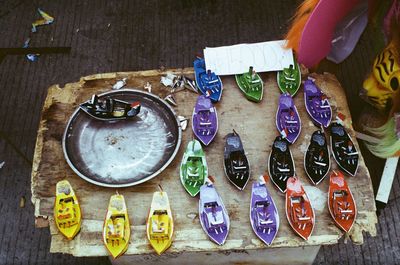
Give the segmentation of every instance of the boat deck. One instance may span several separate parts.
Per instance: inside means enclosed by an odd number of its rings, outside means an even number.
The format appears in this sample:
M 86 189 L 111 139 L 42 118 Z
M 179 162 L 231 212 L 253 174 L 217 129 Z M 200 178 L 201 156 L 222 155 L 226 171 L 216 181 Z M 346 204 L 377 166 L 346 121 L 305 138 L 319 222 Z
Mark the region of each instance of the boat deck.
M 8 56 L 0 63 L 0 162 L 5 162 L 0 171 L 0 206 L 2 217 L 0 221 L 0 264 L 109 264 L 108 258 L 77 258 L 67 255 L 49 253 L 50 237 L 48 229 L 35 229 L 34 224 L 34 210 L 31 202 L 30 178 L 34 149 L 41 111 L 49 86 L 56 83 L 63 84 L 76 81 L 82 76 L 101 72 L 134 71 L 158 68 L 175 68 L 191 66 L 195 54 L 201 52 L 203 47 L 262 41 L 281 38 L 287 26 L 287 22 L 299 1 L 250 1 L 226 2 L 208 1 L 197 2 L 193 1 L 114 1 L 65 1 L 60 3 L 53 1 L 35 1 L 29 2 L 4 0 L 0 12 L 0 19 L 2 26 L 2 35 L 0 47 L 21 47 L 30 33 L 30 25 L 37 17 L 36 8 L 40 7 L 55 17 L 55 23 L 38 29 L 37 33 L 31 36 L 31 47 L 48 46 L 72 46 L 72 53 L 64 55 L 42 55 L 36 63 L 29 62 L 22 56 Z M 322 247 L 314 264 L 395 264 L 400 258 L 400 213 L 399 209 L 400 183 L 397 173 L 388 205 L 381 213 L 377 227 L 377 237 L 366 236 L 364 245 L 340 244 Z M 346 91 L 353 118 L 357 118 L 363 109 L 363 103 L 356 94 L 374 58 L 368 30 L 363 36 L 355 51 L 347 61 L 337 66 L 329 63 L 321 64 L 319 71 L 329 71 L 335 74 Z M 383 167 L 383 161 L 372 158 L 364 152 L 363 154 L 375 184 L 377 183 Z M 245 20 L 249 23 L 237 23 Z

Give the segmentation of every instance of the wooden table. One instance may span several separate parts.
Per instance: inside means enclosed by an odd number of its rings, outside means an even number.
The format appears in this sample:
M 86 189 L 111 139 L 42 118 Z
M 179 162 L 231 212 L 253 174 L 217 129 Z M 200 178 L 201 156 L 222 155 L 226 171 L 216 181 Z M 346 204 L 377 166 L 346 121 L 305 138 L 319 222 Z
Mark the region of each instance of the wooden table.
M 198 215 L 198 198 L 192 198 L 185 191 L 179 180 L 179 166 L 186 145 L 192 137 L 191 123 L 183 134 L 182 145 L 174 161 L 162 174 L 148 182 L 133 187 L 118 189 L 119 193 L 125 196 L 130 218 L 132 233 L 131 241 L 127 253 L 115 262 L 121 264 L 128 260 L 139 262 L 149 261 L 163 263 L 167 261 L 184 264 L 189 259 L 196 263 L 232 262 L 273 264 L 298 262 L 311 264 L 322 244 L 336 244 L 344 233 L 335 226 L 327 208 L 328 177 L 319 185 L 314 187 L 306 176 L 303 165 L 303 157 L 312 133 L 317 129 L 312 123 L 305 110 L 302 88 L 294 99 L 302 120 L 302 129 L 301 136 L 291 148 L 296 166 L 296 171 L 307 191 L 315 209 L 316 221 L 314 232 L 308 241 L 304 241 L 293 232 L 287 221 L 284 208 L 284 197 L 269 182 L 268 187 L 279 209 L 280 221 L 280 228 L 274 243 L 268 248 L 256 237 L 251 228 L 249 218 L 249 203 L 251 191 L 251 183 L 267 170 L 267 161 L 273 141 L 277 134 L 275 119 L 279 93 L 275 73 L 261 74 L 264 81 L 264 99 L 258 104 L 246 100 L 239 90 L 232 76 L 222 78 L 224 90 L 221 102 L 216 104 L 219 120 L 219 132 L 213 143 L 205 149 L 210 174 L 216 176 L 216 186 L 228 210 L 231 222 L 231 230 L 225 245 L 219 246 L 208 240 L 200 225 Z M 68 166 L 63 156 L 61 142 L 64 129 L 70 116 L 78 105 L 89 98 L 92 94 L 108 91 L 117 80 L 127 77 L 127 88 L 141 88 L 150 81 L 153 93 L 163 97 L 169 93 L 169 89 L 160 84 L 160 77 L 167 72 L 152 70 L 151 71 L 98 74 L 81 78 L 79 82 L 67 84 L 62 88 L 57 85 L 50 87 L 44 106 L 37 139 L 32 176 L 32 201 L 35 206 L 35 215 L 38 226 L 50 226 L 52 240 L 50 252 L 68 253 L 77 256 L 100 256 L 107 255 L 101 236 L 104 218 L 110 196 L 115 193 L 115 189 L 99 187 L 82 180 Z M 145 230 L 146 219 L 153 192 L 157 190 L 158 183 L 168 192 L 173 212 L 175 225 L 174 240 L 170 249 L 160 257 L 156 255 L 147 240 Z M 357 220 L 348 236 L 356 244 L 363 244 L 363 231 L 375 236 L 377 219 L 373 192 L 369 174 L 361 155 L 357 177 L 346 177 L 356 201 L 358 210 Z M 67 178 L 73 186 L 79 199 L 83 214 L 83 221 L 81 231 L 74 240 L 68 241 L 57 231 L 52 216 L 55 186 L 58 181 Z M 223 137 L 234 129 L 240 134 L 251 165 L 251 180 L 245 190 L 240 192 L 229 183 L 223 172 Z M 332 74 L 313 75 L 317 84 L 328 95 L 335 114 L 340 111 L 348 117 L 346 125 L 351 135 L 355 136 L 350 123 L 350 115 L 344 92 L 336 78 Z M 190 118 L 197 95 L 187 90 L 175 94 L 178 105 L 175 109 L 176 113 Z M 193 68 L 168 71 L 193 77 Z M 336 169 L 338 165 L 332 160 L 332 169 Z

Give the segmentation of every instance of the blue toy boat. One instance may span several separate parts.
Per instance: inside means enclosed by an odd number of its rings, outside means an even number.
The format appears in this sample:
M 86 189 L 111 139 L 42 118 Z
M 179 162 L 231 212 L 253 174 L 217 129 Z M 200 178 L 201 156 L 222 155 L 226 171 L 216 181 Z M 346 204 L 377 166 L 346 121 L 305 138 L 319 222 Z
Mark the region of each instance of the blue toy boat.
M 195 76 L 196 83 L 201 93 L 208 97 L 214 102 L 220 101 L 222 94 L 223 86 L 220 77 L 210 70 L 206 71 L 205 60 L 201 58 L 197 58 L 194 62 L 194 66 Z

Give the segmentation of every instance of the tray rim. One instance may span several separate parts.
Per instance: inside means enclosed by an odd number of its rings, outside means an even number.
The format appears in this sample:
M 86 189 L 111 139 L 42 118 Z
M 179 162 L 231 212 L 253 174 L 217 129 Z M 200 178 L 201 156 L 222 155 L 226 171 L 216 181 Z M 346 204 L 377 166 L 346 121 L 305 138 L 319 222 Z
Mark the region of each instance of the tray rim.
M 94 184 L 98 186 L 112 188 L 121 188 L 135 186 L 145 182 L 154 178 L 167 168 L 172 162 L 176 156 L 179 150 L 182 140 L 182 129 L 177 115 L 173 108 L 164 100 L 158 96 L 152 93 L 147 92 L 136 89 L 131 89 L 123 89 L 107 91 L 97 95 L 100 97 L 110 95 L 122 92 L 131 93 L 137 93 L 145 95 L 154 98 L 158 100 L 162 103 L 170 110 L 174 117 L 178 128 L 178 137 L 176 146 L 172 154 L 163 166 L 152 174 L 138 181 L 129 183 L 119 184 L 111 184 L 97 181 L 90 178 L 85 175 L 79 171 L 71 161 L 67 153 L 66 146 L 66 140 L 68 129 L 76 116 L 81 110 L 79 105 L 71 115 L 64 130 L 62 141 L 62 146 L 64 157 L 70 168 L 81 178 L 85 180 L 90 183 Z

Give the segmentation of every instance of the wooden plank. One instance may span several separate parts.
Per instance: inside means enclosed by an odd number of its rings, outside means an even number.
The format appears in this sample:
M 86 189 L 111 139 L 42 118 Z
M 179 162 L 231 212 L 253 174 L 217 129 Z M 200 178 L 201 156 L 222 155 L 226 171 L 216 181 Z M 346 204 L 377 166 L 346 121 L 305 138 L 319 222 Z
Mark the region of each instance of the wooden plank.
M 396 174 L 396 170 L 399 159 L 399 157 L 392 157 L 387 159 L 385 165 L 376 197 L 376 200 L 385 204 L 387 204 L 389 196 L 391 191 L 394 178 L 395 174 Z
M 259 105 L 244 99 L 236 85 L 233 77 L 223 77 L 224 94 L 221 102 L 216 105 L 220 121 L 219 132 L 214 142 L 205 150 L 211 174 L 216 176 L 216 185 L 227 207 L 231 220 L 232 229 L 225 245 L 218 247 L 209 241 L 202 230 L 197 216 L 198 200 L 187 195 L 179 181 L 179 164 L 187 143 L 193 137 L 190 128 L 184 132 L 182 145 L 176 159 L 161 175 L 150 181 L 134 187 L 119 189 L 119 193 L 125 195 L 130 215 L 133 233 L 127 254 L 144 254 L 153 253 L 145 234 L 145 221 L 152 194 L 160 183 L 169 194 L 176 226 L 174 243 L 168 253 L 172 255 L 186 251 L 211 251 L 254 250 L 266 247 L 253 235 L 248 218 L 250 186 L 240 193 L 230 185 L 223 172 L 223 137 L 234 128 L 241 136 L 252 167 L 252 182 L 267 169 L 267 161 L 273 140 L 277 134 L 275 126 L 275 116 L 279 93 L 276 83 L 276 75 L 271 73 L 262 75 L 265 88 L 265 98 Z M 101 239 L 102 224 L 110 195 L 114 193 L 116 189 L 102 188 L 88 183 L 76 176 L 64 160 L 61 145 L 61 138 L 68 119 L 79 103 L 90 98 L 91 94 L 107 91 L 117 79 L 127 77 L 127 87 L 140 88 L 148 81 L 152 84 L 154 93 L 162 97 L 169 91 L 159 83 L 160 77 L 166 72 L 152 71 L 99 74 L 81 78 L 80 82 L 67 84 L 63 89 L 56 85 L 49 88 L 48 95 L 44 106 L 37 139 L 32 176 L 32 200 L 35 205 L 35 216 L 49 216 L 52 237 L 51 252 L 69 253 L 78 256 L 107 255 Z M 294 234 L 287 222 L 284 211 L 284 197 L 269 184 L 269 188 L 278 206 L 281 222 L 280 230 L 272 247 L 318 246 L 324 244 L 336 244 L 343 234 L 333 223 L 326 206 L 327 179 L 317 187 L 312 187 L 303 169 L 303 157 L 312 132 L 316 129 L 305 111 L 302 92 L 294 98 L 303 123 L 301 137 L 291 148 L 295 161 L 297 173 L 308 191 L 316 210 L 316 226 L 313 234 L 309 241 L 304 241 Z M 75 240 L 67 241 L 56 231 L 51 217 L 54 197 L 55 183 L 66 177 L 75 188 L 80 200 L 84 218 L 82 229 Z M 358 209 L 357 219 L 349 236 L 358 245 L 363 242 L 363 231 L 375 236 L 377 219 L 375 212 L 374 198 L 369 173 L 361 156 L 357 177 L 347 179 L 355 197 Z M 350 122 L 350 115 L 343 90 L 335 77 L 329 74 L 313 75 L 317 83 L 328 96 L 335 112 L 341 112 L 348 117 L 346 126 L 355 140 L 354 134 Z M 196 94 L 186 91 L 175 94 L 179 106 L 174 109 L 179 114 L 190 118 L 196 98 Z M 192 75 L 192 68 L 172 71 Z M 338 166 L 332 160 L 332 170 Z
M 312 264 L 321 246 L 306 246 L 301 248 L 272 248 L 242 251 L 235 251 L 224 253 L 218 252 L 214 253 L 200 252 L 195 255 L 190 252 L 185 252 L 180 255 L 176 255 L 168 257 L 168 263 L 176 265 L 187 265 L 189 259 L 191 264 L 229 264 L 252 265 L 270 265 L 293 264 L 302 264 L 300 265 Z M 155 265 L 162 265 L 166 264 L 166 258 L 163 256 L 157 256 L 150 254 L 145 255 L 125 255 L 115 260 L 110 258 L 111 263 L 114 265 L 124 265 L 139 264 L 144 265 L 148 264 Z

